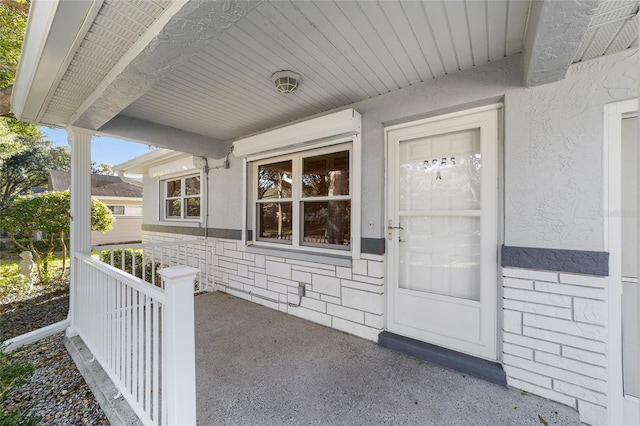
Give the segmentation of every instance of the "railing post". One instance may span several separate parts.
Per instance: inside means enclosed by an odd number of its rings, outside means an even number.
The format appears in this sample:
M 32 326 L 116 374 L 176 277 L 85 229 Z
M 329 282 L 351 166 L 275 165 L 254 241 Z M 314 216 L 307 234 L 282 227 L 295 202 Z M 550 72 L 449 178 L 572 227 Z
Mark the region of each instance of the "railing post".
M 165 303 L 163 317 L 162 339 L 163 367 L 163 387 L 162 392 L 167 394 L 167 425 L 196 425 L 196 395 L 194 297 L 193 293 L 195 276 L 200 271 L 196 268 L 185 266 L 175 266 L 159 270 L 158 274 L 162 277 L 165 293 Z

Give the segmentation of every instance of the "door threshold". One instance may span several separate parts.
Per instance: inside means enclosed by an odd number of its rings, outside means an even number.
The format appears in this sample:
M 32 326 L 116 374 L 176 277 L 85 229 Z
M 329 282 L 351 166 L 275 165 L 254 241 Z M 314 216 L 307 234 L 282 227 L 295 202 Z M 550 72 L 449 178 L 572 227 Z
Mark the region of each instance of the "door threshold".
M 507 386 L 506 374 L 500 364 L 427 343 L 393 333 L 386 331 L 379 333 L 378 342 L 379 346 L 394 350 L 414 357 L 418 359 L 442 366 L 505 387 Z

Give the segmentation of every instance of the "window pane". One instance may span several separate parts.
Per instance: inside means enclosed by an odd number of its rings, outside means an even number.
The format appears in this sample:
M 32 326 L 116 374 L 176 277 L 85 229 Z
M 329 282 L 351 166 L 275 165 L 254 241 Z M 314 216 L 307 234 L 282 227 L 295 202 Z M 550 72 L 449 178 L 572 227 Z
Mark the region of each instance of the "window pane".
M 304 218 L 303 233 L 303 243 L 316 244 L 326 244 L 339 245 L 348 248 L 350 244 L 350 232 L 351 200 L 343 201 L 307 202 L 303 203 Z
M 175 218 L 180 218 L 181 216 L 181 201 L 179 200 L 167 200 L 166 205 L 166 217 Z
M 185 198 L 185 217 L 196 218 L 200 218 L 200 198 L 199 197 L 195 198 Z
M 302 177 L 303 189 L 303 196 L 307 197 L 349 195 L 349 151 L 342 151 L 344 152 L 332 153 L 318 156 L 308 157 L 303 159 L 303 173 Z
M 125 214 L 124 209 L 125 211 L 125 207 L 123 206 L 116 206 L 110 205 L 106 207 L 108 207 L 114 215 L 123 215 Z
M 189 196 L 190 195 L 199 195 L 200 193 L 200 179 L 199 175 L 194 177 L 190 177 L 185 179 L 185 195 Z
M 258 204 L 259 231 L 258 238 L 263 239 L 284 240 L 290 242 L 292 238 L 292 202 L 284 202 L 282 203 L 264 203 Z
M 272 199 L 291 198 L 292 170 L 292 160 L 282 162 L 262 165 L 258 169 L 258 199 Z
M 176 197 L 181 195 L 181 181 L 182 180 L 178 179 L 176 180 L 166 181 L 166 197 Z

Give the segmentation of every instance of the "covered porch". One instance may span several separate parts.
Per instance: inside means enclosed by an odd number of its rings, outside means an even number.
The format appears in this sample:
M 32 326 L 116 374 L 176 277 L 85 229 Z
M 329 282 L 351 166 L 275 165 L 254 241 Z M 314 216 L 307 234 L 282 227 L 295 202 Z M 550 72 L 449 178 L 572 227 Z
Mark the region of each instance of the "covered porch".
M 34 1 L 13 96 L 13 111 L 20 120 L 68 129 L 72 155 L 71 190 L 71 294 L 69 319 L 55 327 L 79 334 L 146 424 L 193 424 L 198 423 L 513 423 L 571 423 L 576 408 L 585 424 L 637 424 L 638 398 L 632 395 L 628 419 L 623 419 L 622 317 L 621 226 L 613 212 L 623 211 L 619 185 L 608 185 L 611 170 L 619 169 L 622 118 L 637 117 L 637 1 L 560 2 L 555 0 L 334 2 L 262 1 Z M 144 239 L 153 244 L 196 237 L 212 245 L 185 254 L 184 259 L 207 259 L 205 287 L 229 293 L 198 296 L 193 324 L 193 279 L 201 265 L 160 288 L 90 257 L 90 141 L 96 134 L 117 137 L 188 154 L 188 159 L 157 158 L 141 167 L 145 194 Z M 497 364 L 516 391 L 499 388 L 378 348 L 374 343 L 385 330 Z M 399 190 L 404 163 L 431 182 L 416 198 L 443 202 L 401 208 Z M 443 183 L 439 168 L 452 170 L 466 192 L 430 190 Z M 342 243 L 316 238 L 316 225 L 339 228 Z M 479 179 L 458 167 L 480 158 L 486 171 Z M 461 280 L 437 277 L 438 270 L 467 271 Z M 337 172 L 349 175 L 349 188 L 336 188 Z M 347 212 L 340 222 L 328 213 L 335 204 Z M 402 146 L 417 153 L 411 161 L 396 155 Z M 425 229 L 411 228 L 408 217 L 420 217 Z M 231 295 L 273 308 L 274 312 L 233 299 Z M 312 174 L 331 184 L 312 188 Z M 539 399 L 532 393 L 566 404 L 564 408 Z M 467 139 L 436 142 L 446 134 Z M 448 257 L 442 267 L 431 255 Z M 455 203 L 462 192 L 470 203 Z M 413 237 L 416 251 L 404 249 Z M 278 194 L 262 192 L 275 184 Z M 410 313 L 396 321 L 395 312 Z M 155 257 L 149 277 L 155 279 Z
M 215 292 L 195 296 L 196 378 L 197 423 L 201 425 L 226 424 L 419 424 L 427 425 L 494 424 L 540 425 L 543 420 L 551 425 L 579 425 L 578 413 L 571 408 L 516 389 L 506 388 L 380 347 L 372 342 L 249 302 L 225 293 Z M 114 401 L 105 409 L 108 414 L 131 420 L 135 418 L 132 413 L 127 417 L 127 405 Z M 113 390 L 101 386 L 93 389 L 94 393 L 111 399 Z M 89 353 L 81 355 L 80 369 L 88 367 Z M 96 386 L 96 380 L 89 378 L 90 385 Z

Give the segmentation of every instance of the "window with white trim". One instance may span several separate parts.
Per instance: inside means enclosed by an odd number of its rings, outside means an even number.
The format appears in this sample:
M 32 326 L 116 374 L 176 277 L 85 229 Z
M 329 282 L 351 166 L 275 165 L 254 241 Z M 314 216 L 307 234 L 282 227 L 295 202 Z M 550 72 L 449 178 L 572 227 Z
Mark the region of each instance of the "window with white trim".
M 267 245 L 274 244 L 325 249 L 351 250 L 352 226 L 352 143 L 343 143 L 337 145 L 259 160 L 253 163 L 254 219 L 254 243 Z
M 107 205 L 107 208 L 111 211 L 113 215 L 125 215 L 125 206 L 121 205 Z
M 162 219 L 167 220 L 200 221 L 201 217 L 201 177 L 200 173 L 191 175 L 169 178 L 160 181 L 161 203 Z

